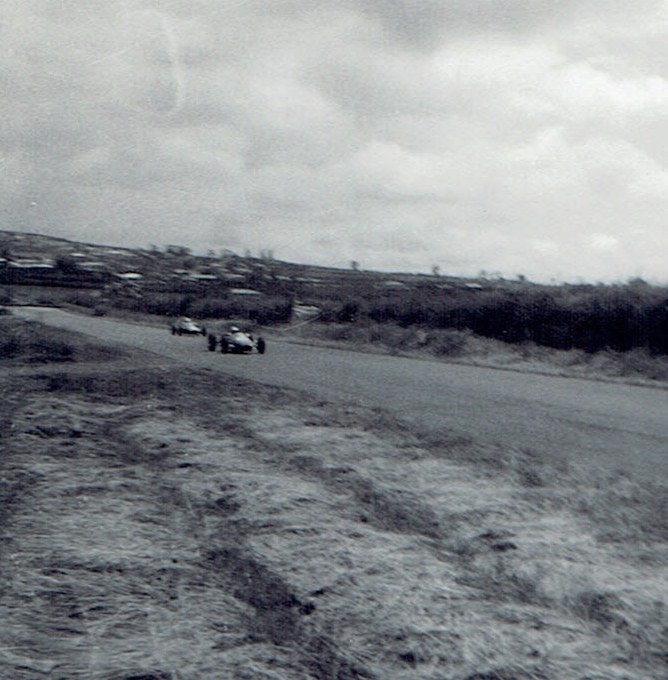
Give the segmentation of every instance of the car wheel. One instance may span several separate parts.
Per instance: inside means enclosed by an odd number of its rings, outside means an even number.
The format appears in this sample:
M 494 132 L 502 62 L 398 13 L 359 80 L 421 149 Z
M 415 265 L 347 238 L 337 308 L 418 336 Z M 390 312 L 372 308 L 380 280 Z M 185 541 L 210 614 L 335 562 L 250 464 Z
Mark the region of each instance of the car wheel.
M 258 338 L 257 345 L 257 349 L 259 354 L 264 354 L 266 351 L 266 343 L 263 338 Z
M 229 345 L 226 339 L 222 337 L 220 342 L 221 348 L 221 353 L 227 353 L 229 350 Z
M 208 337 L 208 347 L 209 351 L 215 351 L 217 343 L 215 335 L 211 334 Z
M 176 334 L 176 330 L 173 326 L 171 329 L 171 334 L 174 335 Z

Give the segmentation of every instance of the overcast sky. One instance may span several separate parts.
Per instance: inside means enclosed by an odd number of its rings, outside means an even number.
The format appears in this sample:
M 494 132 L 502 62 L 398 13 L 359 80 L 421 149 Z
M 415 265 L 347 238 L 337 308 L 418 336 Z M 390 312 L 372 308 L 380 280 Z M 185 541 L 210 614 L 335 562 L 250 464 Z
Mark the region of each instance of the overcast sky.
M 668 283 L 668 3 L 651 0 L 233 0 L 0 0 L 0 227 L 116 245 L 184 244 L 199 252 L 227 247 L 240 252 L 272 249 L 279 259 L 346 267 L 354 258 L 366 269 L 428 272 L 436 264 L 444 274 L 474 275 L 482 270 L 543 280 L 622 281 L 635 276 Z

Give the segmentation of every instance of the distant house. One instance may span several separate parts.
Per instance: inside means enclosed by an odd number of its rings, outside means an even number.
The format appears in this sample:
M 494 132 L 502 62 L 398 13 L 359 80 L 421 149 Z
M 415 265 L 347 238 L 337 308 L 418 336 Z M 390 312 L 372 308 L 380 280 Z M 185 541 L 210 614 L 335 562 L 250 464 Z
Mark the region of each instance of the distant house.
M 262 293 L 258 291 L 253 289 L 243 288 L 233 288 L 229 291 L 231 295 L 242 297 L 261 297 Z
M 45 259 L 21 258 L 16 258 L 9 261 L 9 267 L 19 269 L 28 269 L 33 270 L 54 269 L 55 265 L 53 261 Z
M 196 273 L 188 275 L 188 279 L 192 281 L 203 282 L 217 281 L 218 277 L 212 274 Z
M 246 277 L 244 275 L 233 273 L 221 273 L 220 276 L 221 279 L 232 282 L 235 281 L 244 281 Z
M 137 254 L 128 250 L 121 250 L 115 249 L 117 250 L 103 250 L 95 251 L 99 254 L 111 256 L 120 256 L 134 258 L 138 257 Z
M 86 261 L 78 263 L 78 267 L 83 270 L 88 271 L 105 271 L 108 269 L 108 265 L 106 263 L 99 261 Z

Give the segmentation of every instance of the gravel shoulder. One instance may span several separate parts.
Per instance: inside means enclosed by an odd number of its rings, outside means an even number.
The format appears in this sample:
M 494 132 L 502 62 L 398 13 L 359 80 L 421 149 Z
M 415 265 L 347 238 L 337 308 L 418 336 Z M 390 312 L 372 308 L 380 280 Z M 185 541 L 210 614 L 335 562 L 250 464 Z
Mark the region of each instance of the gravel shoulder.
M 0 678 L 24 679 L 177 680 L 212 678 L 325 679 L 372 678 L 480 680 L 665 677 L 668 654 L 666 488 L 641 487 L 624 477 L 593 479 L 573 465 L 547 465 L 524 451 L 485 445 L 445 432 L 425 436 L 382 410 L 328 404 L 299 392 L 266 386 L 204 370 L 180 371 L 167 362 L 150 366 L 125 358 L 114 361 L 26 366 L 6 363 L 0 376 L 2 453 L 0 469 Z

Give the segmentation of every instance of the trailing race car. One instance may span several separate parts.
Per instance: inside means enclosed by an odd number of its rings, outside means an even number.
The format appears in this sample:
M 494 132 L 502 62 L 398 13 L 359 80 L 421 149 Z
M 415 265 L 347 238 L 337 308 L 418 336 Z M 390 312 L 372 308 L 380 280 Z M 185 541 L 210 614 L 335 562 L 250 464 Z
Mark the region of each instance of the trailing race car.
M 186 334 L 195 335 L 206 335 L 206 329 L 187 317 L 181 317 L 174 322 L 171 327 L 171 331 L 172 335 L 181 335 Z
M 262 337 L 255 338 L 251 332 L 245 331 L 235 325 L 223 329 L 218 335 L 212 331 L 208 335 L 208 347 L 209 351 L 215 351 L 220 348 L 221 353 L 249 354 L 255 352 L 263 355 L 266 351 L 266 343 Z

